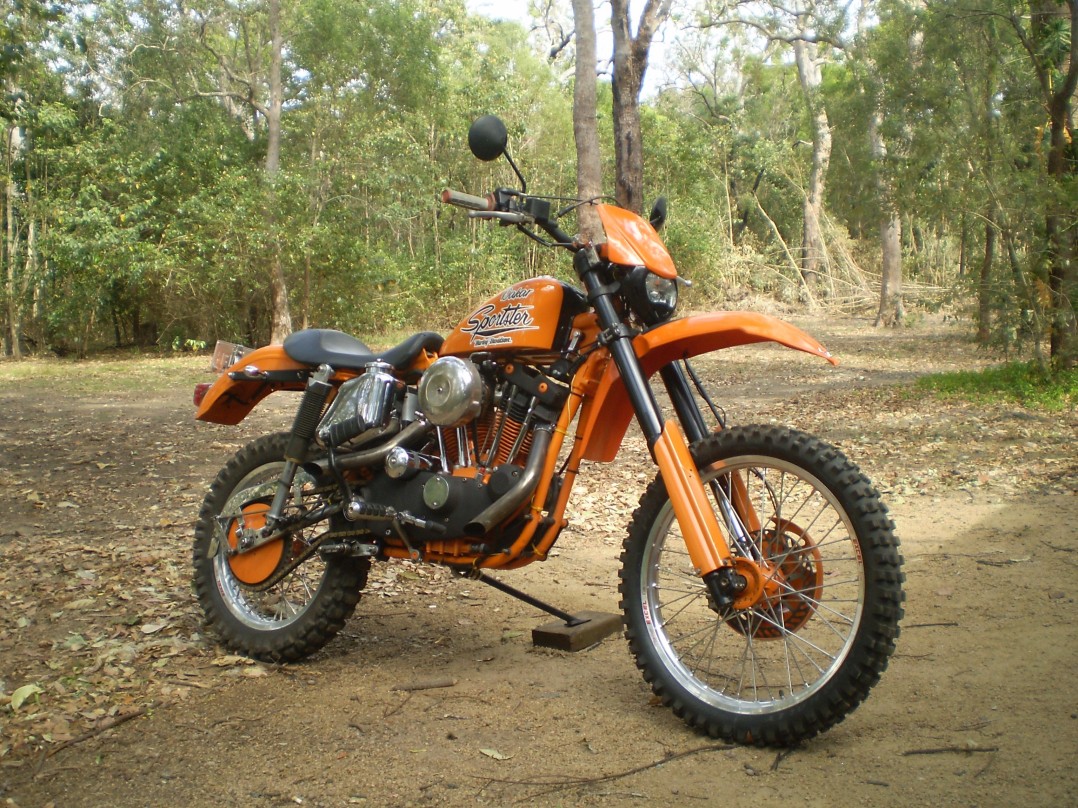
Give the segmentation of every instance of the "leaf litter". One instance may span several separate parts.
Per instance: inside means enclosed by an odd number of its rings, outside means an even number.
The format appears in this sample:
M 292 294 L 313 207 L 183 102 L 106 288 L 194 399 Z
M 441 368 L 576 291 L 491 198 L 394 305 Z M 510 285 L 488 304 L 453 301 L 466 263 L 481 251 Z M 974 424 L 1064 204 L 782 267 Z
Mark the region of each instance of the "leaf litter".
M 184 382 L 183 388 L 155 393 L 79 394 L 40 407 L 33 385 L 6 385 L 0 394 L 8 429 L 0 481 L 16 493 L 0 504 L 0 764 L 18 768 L 39 756 L 142 709 L 182 702 L 198 691 L 223 687 L 241 677 L 273 675 L 275 668 L 222 652 L 204 630 L 190 582 L 190 533 L 205 488 L 229 453 L 264 431 L 286 427 L 290 414 L 285 407 L 233 429 L 193 424 Z M 788 372 L 789 352 L 734 353 L 697 360 L 696 365 L 735 423 L 786 422 L 836 443 L 861 465 L 892 504 L 949 490 L 980 490 L 1008 498 L 1033 490 L 1075 493 L 1078 469 L 1072 443 L 1078 428 L 1075 412 L 1047 415 L 1025 410 L 936 401 L 910 396 L 907 381 L 918 373 L 976 366 L 987 361 L 966 343 L 956 350 L 953 334 L 937 341 L 907 338 L 918 350 L 898 350 L 884 341 L 878 351 L 860 348 L 864 338 L 856 331 L 839 340 L 853 355 L 852 367 L 828 379 L 828 371 L 805 363 Z M 619 546 L 628 518 L 651 475 L 642 440 L 632 431 L 617 463 L 585 468 L 571 504 L 570 531 Z M 375 565 L 366 594 L 379 600 L 431 604 L 445 597 L 480 603 L 445 571 L 405 562 Z M 111 371 L 138 375 L 138 362 L 122 362 Z M 509 759 L 492 748 L 479 751 L 496 760 Z M 843 345 L 828 344 L 841 357 Z

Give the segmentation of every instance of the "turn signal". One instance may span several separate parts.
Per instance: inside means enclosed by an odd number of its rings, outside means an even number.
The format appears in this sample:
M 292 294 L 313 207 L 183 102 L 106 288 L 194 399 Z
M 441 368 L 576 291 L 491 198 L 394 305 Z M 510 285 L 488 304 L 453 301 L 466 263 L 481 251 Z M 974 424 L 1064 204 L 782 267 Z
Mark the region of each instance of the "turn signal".
M 208 391 L 212 385 L 212 383 L 197 383 L 194 389 L 193 398 L 194 405 L 197 407 L 200 406 Z

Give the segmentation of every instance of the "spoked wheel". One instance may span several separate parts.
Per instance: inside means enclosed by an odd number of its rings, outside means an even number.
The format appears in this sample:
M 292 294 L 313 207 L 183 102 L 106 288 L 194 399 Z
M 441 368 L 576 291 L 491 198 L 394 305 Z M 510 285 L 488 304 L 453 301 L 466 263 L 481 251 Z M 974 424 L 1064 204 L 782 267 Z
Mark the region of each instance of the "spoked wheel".
M 257 439 L 239 451 L 218 475 L 204 501 L 196 527 L 193 553 L 195 589 L 209 624 L 231 650 L 269 661 L 296 661 L 320 649 L 338 633 L 355 608 L 366 581 L 370 560 L 335 557 L 324 559 L 310 549 L 326 523 L 267 543 L 247 553 L 231 555 L 226 550 L 237 546 L 240 529 L 262 527 L 272 499 L 272 488 L 283 467 L 287 434 L 278 434 Z M 312 487 L 309 475 L 298 473 L 287 509 L 302 508 L 304 495 Z M 281 575 L 299 556 L 311 556 L 297 567 Z
M 901 558 L 892 524 L 878 494 L 860 471 L 834 447 L 800 432 L 774 427 L 738 427 L 714 434 L 693 446 L 693 454 L 735 558 L 734 566 L 747 583 L 730 610 L 720 612 L 691 564 L 661 478 L 651 484 L 634 516 L 622 555 L 621 602 L 632 652 L 655 693 L 687 723 L 713 736 L 744 743 L 790 745 L 837 724 L 867 696 L 893 654 L 903 604 Z

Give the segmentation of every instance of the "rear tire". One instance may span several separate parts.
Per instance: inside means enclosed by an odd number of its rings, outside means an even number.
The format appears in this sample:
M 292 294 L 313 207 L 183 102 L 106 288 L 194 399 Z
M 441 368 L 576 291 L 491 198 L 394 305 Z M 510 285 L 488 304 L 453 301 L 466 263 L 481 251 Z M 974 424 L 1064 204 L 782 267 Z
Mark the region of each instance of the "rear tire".
M 626 633 L 637 664 L 654 691 L 682 720 L 711 736 L 741 743 L 783 746 L 795 744 L 835 725 L 862 702 L 887 666 L 898 635 L 903 601 L 900 547 L 884 505 L 866 477 L 837 449 L 809 435 L 784 428 L 746 425 L 715 433 L 692 446 L 692 455 L 709 490 L 716 514 L 736 555 L 757 557 L 766 573 L 756 580 L 761 595 L 751 603 L 738 602 L 730 613 L 719 616 L 703 582 L 693 569 L 661 478 L 654 480 L 642 498 L 623 546 L 620 588 Z M 723 481 L 736 473 L 744 483 L 760 525 L 754 530 L 743 525 L 743 545 L 735 547 L 715 499 Z
M 355 609 L 367 579 L 370 562 L 367 558 L 332 557 L 324 560 L 317 553 L 266 591 L 258 591 L 238 576 L 253 580 L 243 567 L 233 568 L 224 549 L 236 521 L 221 513 L 234 493 L 276 480 L 284 464 L 284 455 L 289 436 L 283 433 L 258 438 L 239 451 L 219 473 L 203 503 L 195 529 L 193 552 L 195 590 L 208 624 L 230 650 L 267 661 L 295 662 L 324 647 L 342 628 Z M 274 552 L 271 569 L 279 569 L 307 547 L 326 525 L 322 524 L 287 536 L 276 549 L 273 542 L 264 546 L 267 552 Z M 293 501 L 288 505 L 296 505 L 310 479 L 301 470 L 293 487 Z M 259 508 L 244 508 L 248 517 Z M 246 560 L 250 553 L 233 557 Z

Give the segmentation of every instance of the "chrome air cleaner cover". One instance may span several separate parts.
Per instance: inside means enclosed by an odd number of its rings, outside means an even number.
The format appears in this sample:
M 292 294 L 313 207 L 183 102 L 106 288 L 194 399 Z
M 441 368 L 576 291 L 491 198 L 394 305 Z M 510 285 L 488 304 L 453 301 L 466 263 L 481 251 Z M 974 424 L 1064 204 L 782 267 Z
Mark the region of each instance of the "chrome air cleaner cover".
M 454 427 L 468 423 L 482 412 L 484 385 L 478 369 L 472 361 L 455 357 L 442 357 L 435 361 L 424 373 L 418 388 L 419 407 L 429 422 L 437 426 Z

